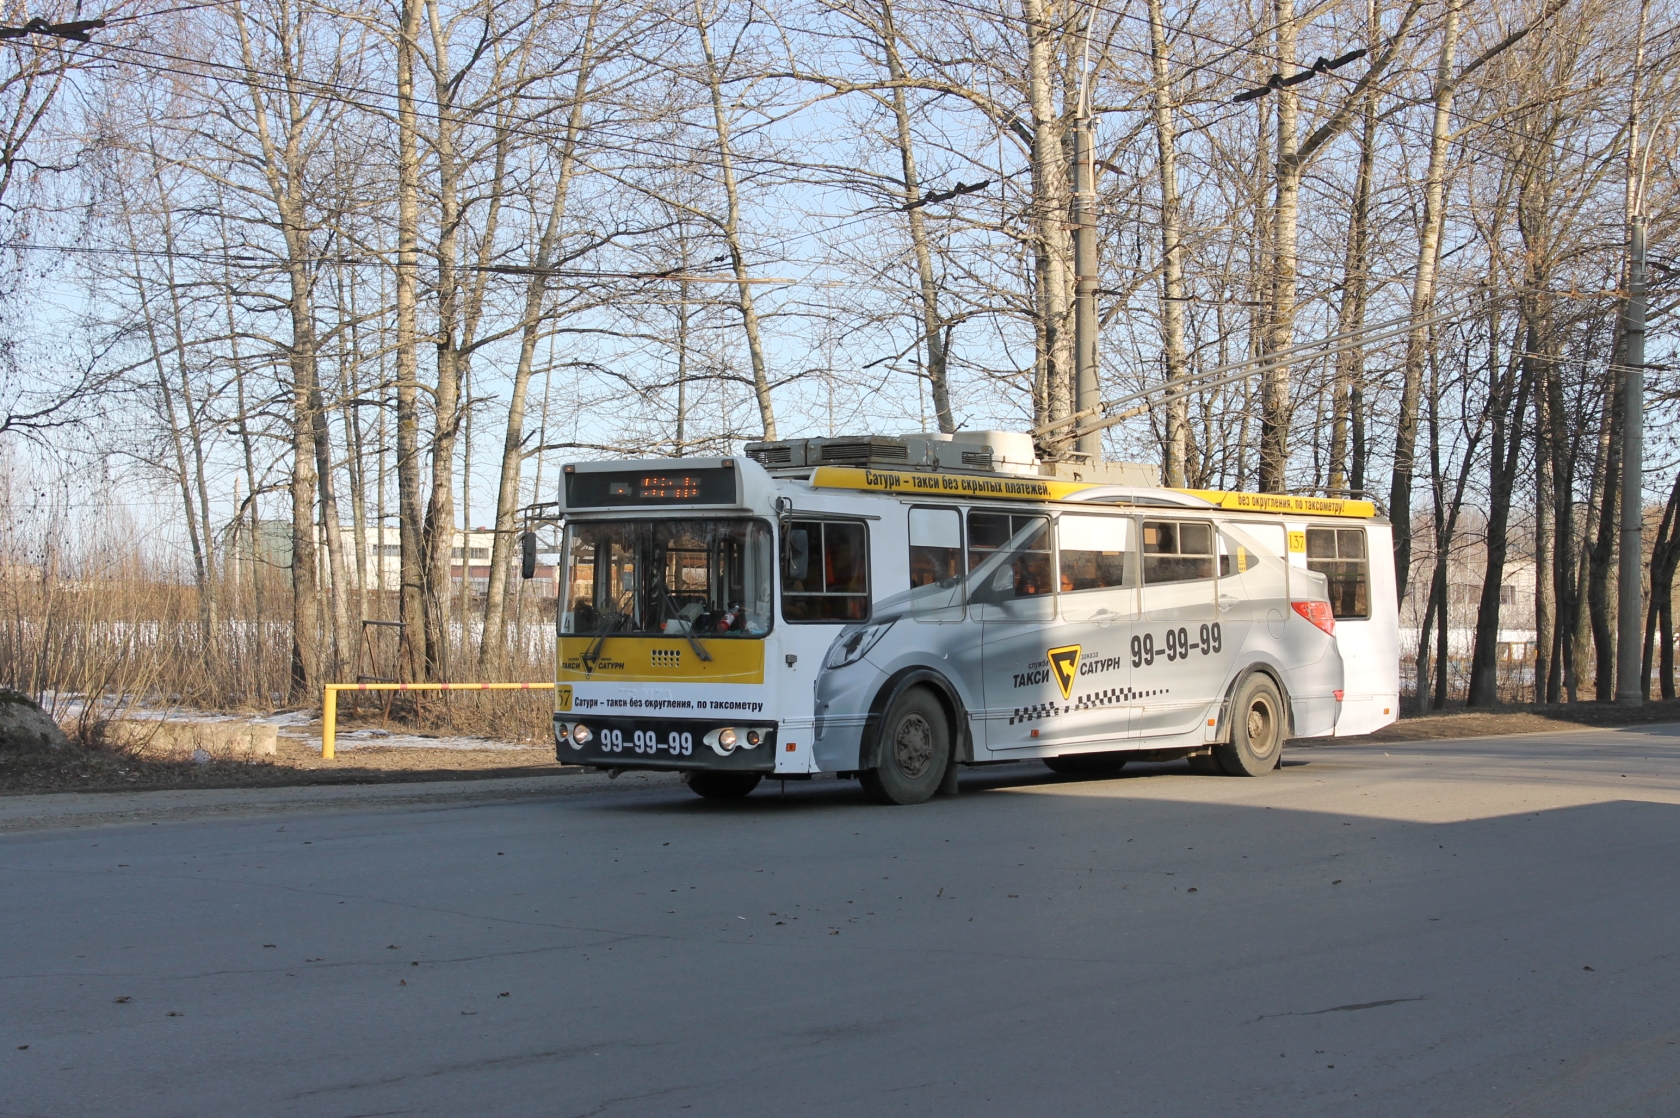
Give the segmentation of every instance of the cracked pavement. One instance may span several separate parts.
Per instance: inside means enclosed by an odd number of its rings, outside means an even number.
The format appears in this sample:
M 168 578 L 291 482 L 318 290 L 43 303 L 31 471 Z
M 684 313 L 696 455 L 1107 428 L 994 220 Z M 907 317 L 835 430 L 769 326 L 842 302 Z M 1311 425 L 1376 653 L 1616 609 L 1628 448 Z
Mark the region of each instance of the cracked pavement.
M 849 782 L 768 785 L 740 804 L 702 802 L 672 781 L 580 778 L 366 797 L 210 794 L 182 799 L 27 797 L 0 806 L 0 992 L 0 1115 L 839 1115 L 912 1114 L 1669 1115 L 1680 1107 L 1680 725 L 1459 740 L 1291 749 L 1284 770 L 1257 781 L 1194 777 L 1183 763 L 1131 766 L 1118 779 L 1067 779 L 1028 764 L 965 772 L 961 796 L 909 809 L 870 806 Z

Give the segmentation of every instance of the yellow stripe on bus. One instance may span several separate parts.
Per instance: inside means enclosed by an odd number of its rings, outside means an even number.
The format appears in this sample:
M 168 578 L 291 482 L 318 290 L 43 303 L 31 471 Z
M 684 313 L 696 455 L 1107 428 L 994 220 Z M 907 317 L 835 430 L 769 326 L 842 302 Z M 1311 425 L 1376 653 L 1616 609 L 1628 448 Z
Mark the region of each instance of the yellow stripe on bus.
M 1026 476 L 1000 475 L 975 475 L 927 472 L 912 472 L 824 466 L 814 470 L 811 482 L 816 487 L 928 496 L 1040 501 L 1059 500 L 1094 487 L 1091 483 L 1069 482 Z
M 1035 501 L 1064 500 L 1091 489 L 1106 487 L 1107 483 L 1073 482 L 1027 476 L 964 474 L 881 470 L 853 467 L 823 466 L 813 472 L 810 483 L 816 487 L 918 496 Z M 1173 490 L 1194 496 L 1221 508 L 1234 511 L 1330 516 L 1368 519 L 1377 515 L 1374 503 L 1367 501 L 1280 494 L 1247 493 L 1192 489 Z
M 1371 501 L 1313 497 L 1296 495 L 1234 492 L 1190 489 L 1177 490 L 1200 498 L 1227 510 L 1363 518 L 1373 518 L 1376 514 L 1376 507 Z
M 557 681 L 564 683 L 593 682 L 762 684 L 764 680 L 764 640 L 737 638 L 707 639 L 698 633 L 696 638 L 712 659 L 706 662 L 697 657 L 688 640 L 680 636 L 656 637 L 608 635 L 589 671 L 582 659 L 598 638 L 587 636 L 562 636 L 559 640 Z

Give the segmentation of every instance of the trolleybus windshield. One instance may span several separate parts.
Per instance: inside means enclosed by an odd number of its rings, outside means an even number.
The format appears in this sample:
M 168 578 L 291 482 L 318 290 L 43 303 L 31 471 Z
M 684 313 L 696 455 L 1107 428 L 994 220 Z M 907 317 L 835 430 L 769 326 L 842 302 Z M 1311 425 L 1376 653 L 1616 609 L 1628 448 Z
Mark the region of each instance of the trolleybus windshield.
M 746 519 L 652 519 L 570 523 L 567 529 L 568 574 L 560 622 L 561 633 L 580 635 L 670 635 L 748 638 L 762 637 L 770 630 L 772 617 L 771 572 L 773 552 L 768 524 Z

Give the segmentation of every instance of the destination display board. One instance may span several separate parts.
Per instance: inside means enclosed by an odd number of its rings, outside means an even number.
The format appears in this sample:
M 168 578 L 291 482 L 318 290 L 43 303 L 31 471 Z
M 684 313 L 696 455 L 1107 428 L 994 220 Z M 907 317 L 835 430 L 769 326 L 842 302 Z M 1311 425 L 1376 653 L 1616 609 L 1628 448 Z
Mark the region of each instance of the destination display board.
M 685 469 L 629 469 L 598 471 L 575 470 L 565 475 L 566 505 L 569 509 L 680 505 L 730 505 L 739 503 L 737 471 L 731 468 L 700 467 Z

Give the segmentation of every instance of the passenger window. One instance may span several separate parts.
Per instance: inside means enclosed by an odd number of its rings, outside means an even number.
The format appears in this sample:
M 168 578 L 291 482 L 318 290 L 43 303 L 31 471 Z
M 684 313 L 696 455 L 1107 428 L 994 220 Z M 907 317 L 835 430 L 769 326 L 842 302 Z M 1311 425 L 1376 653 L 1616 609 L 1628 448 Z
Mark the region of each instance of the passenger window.
M 870 614 L 866 528 L 862 523 L 848 522 L 794 521 L 790 529 L 789 558 L 783 573 L 783 617 L 789 621 L 862 621 Z
M 1135 569 L 1132 565 L 1131 552 L 1132 521 L 1127 518 L 1065 515 L 1058 520 L 1059 564 L 1060 588 L 1066 592 L 1135 586 Z
M 1326 576 L 1333 616 L 1337 618 L 1361 619 L 1369 617 L 1369 564 L 1366 547 L 1366 534 L 1363 528 L 1320 528 L 1308 527 L 1307 532 L 1307 568 Z
M 1142 529 L 1144 579 L 1147 585 L 1214 578 L 1213 532 L 1211 524 L 1203 522 L 1145 521 Z
M 975 592 L 976 600 L 995 602 L 1016 598 L 1029 598 L 1050 594 L 1053 588 L 1049 525 L 1048 517 L 1001 513 L 970 511 L 968 518 L 969 539 L 968 565 L 971 572 L 1000 548 L 1012 543 L 1010 558 Z
M 910 588 L 915 588 L 958 578 L 962 573 L 961 517 L 957 509 L 913 508 L 909 511 L 909 556 Z

